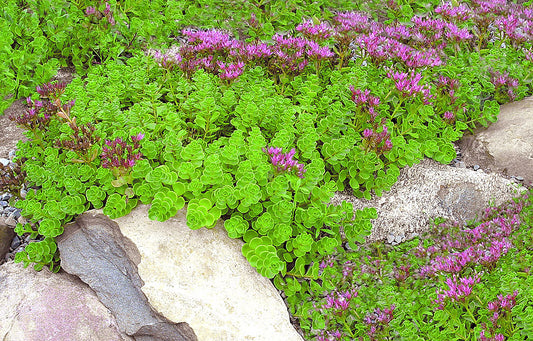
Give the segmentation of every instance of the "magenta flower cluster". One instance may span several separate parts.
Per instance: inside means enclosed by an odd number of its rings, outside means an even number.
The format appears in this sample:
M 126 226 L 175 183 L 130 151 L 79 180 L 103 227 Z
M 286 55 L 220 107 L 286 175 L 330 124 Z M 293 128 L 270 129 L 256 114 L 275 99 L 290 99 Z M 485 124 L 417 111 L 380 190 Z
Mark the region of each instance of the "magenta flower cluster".
M 461 278 L 454 274 L 452 278 L 447 278 L 445 282 L 449 288 L 448 290 L 443 290 L 437 289 L 437 299 L 433 302 L 438 305 L 437 309 L 443 310 L 447 302 L 464 302 L 467 297 L 471 295 L 474 285 L 480 282 L 480 278 L 477 274 L 473 276 L 469 277 L 461 277 Z
M 329 267 L 333 268 L 335 264 L 335 257 L 328 255 L 323 259 L 319 265 L 320 272 L 327 268 Z
M 384 118 L 380 121 L 376 121 L 378 113 L 376 110 L 380 102 L 380 98 L 376 96 L 371 95 L 369 89 L 362 90 L 360 89 L 355 89 L 353 85 L 349 87 L 352 94 L 351 98 L 356 105 L 359 111 L 356 115 L 368 113 L 367 123 L 371 124 L 371 128 L 366 128 L 363 132 L 364 146 L 367 151 L 372 150 L 379 154 L 387 152 L 391 150 L 393 146 L 390 137 Z M 379 128 L 381 128 L 381 132 L 377 132 Z
M 372 21 L 368 16 L 358 13 L 349 12 L 340 13 L 333 19 L 335 31 L 334 37 L 338 40 L 340 46 L 347 50 L 351 42 L 355 42 L 374 63 L 380 63 L 386 60 L 395 60 L 410 69 L 420 68 L 430 66 L 439 66 L 444 64 L 440 51 L 450 43 L 457 47 L 460 43 L 468 41 L 474 37 L 468 30 L 459 28 L 456 24 L 440 19 L 425 19 L 416 16 L 412 18 L 413 26 L 397 24 L 389 26 Z
M 411 274 L 411 265 L 409 264 L 404 264 L 406 265 L 401 265 L 393 269 L 393 276 L 397 282 L 405 282 L 405 281 Z
M 282 153 L 282 148 L 269 147 L 261 149 L 270 156 L 270 161 L 275 168 L 278 173 L 285 172 L 290 173 L 294 171 L 298 177 L 303 178 L 306 171 L 304 168 L 304 165 L 299 163 L 295 160 L 293 158 L 296 152 L 293 147 L 288 153 Z
M 363 135 L 364 143 L 366 149 L 375 151 L 378 155 L 389 151 L 392 149 L 393 145 L 390 139 L 390 134 L 386 125 L 382 124 L 382 131 L 379 133 L 373 130 L 368 128 L 363 131 Z
M 463 46 L 470 47 L 474 45 L 474 38 L 487 42 L 490 34 L 498 34 L 487 30 L 490 24 L 496 25 L 499 31 L 515 43 L 533 41 L 533 10 L 518 5 L 506 4 L 504 0 L 492 1 L 483 1 L 475 0 L 470 7 L 463 4 L 455 5 L 450 2 L 446 2 L 437 7 L 435 11 L 441 18 L 430 18 L 417 16 L 411 17 L 411 24 L 401 24 L 387 25 L 375 21 L 366 14 L 355 12 L 341 12 L 336 14 L 331 21 L 305 20 L 296 27 L 297 36 L 275 34 L 268 43 L 257 40 L 250 43 L 234 39 L 227 33 L 217 30 L 183 30 L 182 34 L 186 37 L 187 43 L 181 46 L 178 53 L 158 53 L 154 56 L 164 68 L 178 67 L 189 76 L 197 70 L 202 69 L 215 74 L 227 81 L 233 81 L 241 75 L 247 65 L 263 65 L 273 74 L 294 76 L 301 73 L 309 64 L 313 64 L 317 72 L 326 61 L 344 66 L 352 56 L 357 56 L 377 64 L 390 60 L 398 64 L 399 68 L 408 71 L 417 69 L 445 65 L 443 48 L 451 45 L 456 52 Z M 463 21 L 473 19 L 478 25 L 481 32 L 472 32 L 462 26 Z M 261 27 L 254 14 L 247 22 L 257 35 Z M 334 53 L 326 43 L 332 41 L 336 48 Z M 97 10 L 91 9 L 91 13 Z
M 453 124 L 455 122 L 457 113 L 461 110 L 466 113 L 466 108 L 464 103 L 460 104 L 456 103 L 458 98 L 455 95 L 455 91 L 459 88 L 460 84 L 457 79 L 452 79 L 443 75 L 439 75 L 436 83 L 436 87 L 437 91 L 442 95 L 441 98 L 446 98 L 449 102 L 444 106 L 451 107 L 452 110 L 447 110 L 443 115 L 444 121 L 449 124 Z
M 325 298 L 325 303 L 322 305 L 322 309 L 333 310 L 335 315 L 342 315 L 345 311 L 349 309 L 351 300 L 358 296 L 358 292 L 352 289 L 353 290 L 347 290 L 343 292 L 339 292 L 335 291 L 328 293 Z
M 322 42 L 326 40 L 334 34 L 334 31 L 330 24 L 326 22 L 320 22 L 315 24 L 312 20 L 307 20 L 295 27 L 296 31 L 301 32 L 306 39 L 317 42 Z
M 41 85 L 37 85 L 36 90 L 41 98 L 45 98 L 53 101 L 54 100 L 59 98 L 64 92 L 67 84 L 65 82 L 61 82 L 55 81 L 57 82 L 51 82 Z
M 518 214 L 514 214 L 509 218 L 499 216 L 483 223 L 472 229 L 467 229 L 463 230 L 457 235 L 444 238 L 437 246 L 433 246 L 427 249 L 420 246 L 416 249 L 416 256 L 421 257 L 431 256 L 431 260 L 428 265 L 420 268 L 420 277 L 433 276 L 437 273 L 443 273 L 458 274 L 468 267 L 472 267 L 478 264 L 483 266 L 490 270 L 494 268 L 499 259 L 503 256 L 513 247 L 508 238 L 512 233 L 520 224 Z
M 43 112 L 41 115 L 41 110 L 44 105 L 43 101 L 38 100 L 34 102 L 28 96 L 27 102 L 29 109 L 17 115 L 11 115 L 8 117 L 18 125 L 23 127 L 30 131 L 43 130 L 49 124 L 51 116 L 47 111 L 43 110 Z
M 331 331 L 325 331 L 323 330 L 317 335 L 316 340 L 319 341 L 341 341 L 343 336 L 343 335 L 339 330 Z
M 368 112 L 370 116 L 370 122 L 373 123 L 377 117 L 378 113 L 376 110 L 380 102 L 380 98 L 376 96 L 370 95 L 370 90 L 368 89 L 363 90 L 359 89 L 355 89 L 354 86 L 350 86 L 349 88 L 352 93 L 352 99 L 359 108 L 364 112 Z
M 36 87 L 36 90 L 40 96 L 40 100 L 33 101 L 30 97 L 26 98 L 27 110 L 15 116 L 10 116 L 9 118 L 21 126 L 22 126 L 31 131 L 42 130 L 48 125 L 52 116 L 61 114 L 61 111 L 68 115 L 75 103 L 74 99 L 62 105 L 59 98 L 64 91 L 67 83 L 59 82 L 50 82 Z
M 518 15 L 520 14 L 514 13 L 510 13 L 509 15 L 500 17 L 496 20 L 496 24 L 500 30 L 508 37 L 514 46 L 518 46 L 529 40 L 531 40 L 533 36 L 533 21 L 527 19 Z
M 417 73 L 411 72 L 410 74 L 403 72 L 396 72 L 390 71 L 387 73 L 387 77 L 393 80 L 396 88 L 401 94 L 405 98 L 409 97 L 413 97 L 419 95 L 422 97 L 424 104 L 429 105 L 433 104 L 429 101 L 433 96 L 431 93 L 431 86 L 427 84 L 421 85 L 420 83 L 422 80 L 422 73 Z
M 463 3 L 455 5 L 450 2 L 445 2 L 435 8 L 435 13 L 439 14 L 446 20 L 450 22 L 463 22 L 467 20 L 472 16 L 471 9 L 467 5 Z
M 500 333 L 496 333 L 493 337 L 487 337 L 485 333 L 486 332 L 485 330 L 481 330 L 480 332 L 480 336 L 479 340 L 482 341 L 504 341 L 505 339 L 504 335 Z
M 111 10 L 110 4 L 105 0 L 105 7 L 102 11 L 98 11 L 94 6 L 90 6 L 86 8 L 85 13 L 88 16 L 92 16 L 99 20 L 105 17 L 108 23 L 113 27 L 116 23 L 115 19 Z
M 100 156 L 102 160 L 102 167 L 107 168 L 123 170 L 124 171 L 130 169 L 135 165 L 136 161 L 142 158 L 143 154 L 139 151 L 141 147 L 139 142 L 144 138 L 144 134 L 140 133 L 130 137 L 132 145 L 120 138 L 116 138 L 114 141 L 106 140 L 105 144 L 102 148 L 102 153 Z
M 270 45 L 263 42 L 248 43 L 234 39 L 228 34 L 218 30 L 197 31 L 189 30 L 181 31 L 187 38 L 187 44 L 181 46 L 177 54 L 166 54 L 156 53 L 155 57 L 163 67 L 171 69 L 176 66 L 189 75 L 200 68 L 218 75 L 221 79 L 234 80 L 242 74 L 247 64 L 253 63 L 266 66 L 273 74 L 286 74 L 295 75 L 301 73 L 310 61 L 321 62 L 335 56 L 328 46 L 321 46 L 318 42 L 303 38 L 277 34 L 272 37 L 274 44 Z M 312 28 L 308 27 L 307 33 L 315 32 Z
M 394 304 L 387 308 L 383 309 L 377 308 L 371 313 L 367 314 L 362 321 L 370 327 L 366 334 L 370 336 L 370 340 L 376 340 L 380 339 L 379 336 L 388 326 L 390 322 L 394 317 L 394 311 L 396 307 Z
M 519 84 L 518 80 L 509 76 L 509 74 L 505 72 L 503 73 L 493 70 L 489 70 L 491 77 L 491 82 L 495 87 L 497 92 L 506 94 L 512 102 L 516 97 L 515 91 Z
M 492 315 L 490 318 L 492 325 L 488 330 L 486 324 L 482 324 L 482 329 L 480 333 L 480 340 L 485 341 L 497 341 L 505 339 L 503 334 L 495 332 L 500 326 L 500 320 L 505 319 L 509 320 L 511 317 L 512 308 L 516 305 L 516 298 L 519 292 L 515 290 L 512 294 L 509 294 L 505 296 L 501 294 L 497 296 L 497 299 L 488 303 L 488 308 Z M 492 337 L 487 337 L 485 332 L 487 332 L 493 335 Z

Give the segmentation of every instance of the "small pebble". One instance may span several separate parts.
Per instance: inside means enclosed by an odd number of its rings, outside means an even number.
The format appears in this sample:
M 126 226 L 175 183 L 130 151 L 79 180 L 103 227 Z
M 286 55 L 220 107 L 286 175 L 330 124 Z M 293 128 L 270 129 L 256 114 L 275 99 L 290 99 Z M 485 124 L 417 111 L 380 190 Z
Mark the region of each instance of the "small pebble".
M 29 233 L 24 239 L 24 243 L 29 243 L 31 235 L 30 237 Z
M 26 225 L 24 224 L 28 223 L 27 219 L 22 216 L 20 216 L 19 218 L 18 216 L 17 222 L 23 225 Z
M 5 219 L 5 224 L 9 226 L 16 226 L 17 222 L 13 217 L 14 216 L 10 215 Z
M 10 206 L 6 206 L 5 208 L 4 206 L 4 212 L 9 213 L 11 213 L 15 211 L 17 209 L 15 208 Z
M 20 238 L 16 235 L 13 239 L 11 245 L 11 249 L 14 250 L 20 246 L 21 242 Z
M 396 243 L 400 244 L 398 243 L 400 243 L 404 240 L 404 236 L 402 235 L 398 235 L 398 237 L 397 235 L 395 239 Z
M 476 172 L 480 167 L 479 165 L 474 165 L 473 168 Z
M 27 192 L 27 190 L 23 189 L 21 189 L 20 192 L 21 199 L 22 197 L 23 199 L 26 198 Z
M 12 195 L 9 193 L 4 193 L 4 194 L 0 196 L 0 200 L 3 201 L 9 201 L 9 199 L 10 199 Z
M 5 261 L 9 261 L 13 259 L 14 259 L 14 253 L 8 252 L 5 256 Z
M 515 180 L 522 181 L 525 179 L 521 176 L 516 176 L 515 178 L 517 179 Z
M 13 219 L 18 220 L 21 216 L 21 214 L 19 210 L 16 210 L 9 215 L 13 217 Z
M 395 237 L 391 234 L 390 233 L 387 237 L 387 241 L 390 245 L 391 244 L 394 242 Z
M 2 207 L 6 207 L 8 206 L 8 202 L 4 200 L 0 201 L 0 206 Z
M 466 168 L 466 166 L 464 162 L 462 161 L 461 161 L 457 163 L 456 166 L 458 168 Z
M 13 251 L 13 254 L 15 254 L 19 252 L 24 251 L 25 247 L 25 245 L 20 245 L 18 248 Z
M 11 161 L 15 156 L 16 154 L 16 152 L 17 151 L 13 150 L 9 152 L 8 156 Z
M 9 165 L 10 161 L 10 160 L 4 158 L 0 158 L 0 163 L 5 167 L 7 167 Z

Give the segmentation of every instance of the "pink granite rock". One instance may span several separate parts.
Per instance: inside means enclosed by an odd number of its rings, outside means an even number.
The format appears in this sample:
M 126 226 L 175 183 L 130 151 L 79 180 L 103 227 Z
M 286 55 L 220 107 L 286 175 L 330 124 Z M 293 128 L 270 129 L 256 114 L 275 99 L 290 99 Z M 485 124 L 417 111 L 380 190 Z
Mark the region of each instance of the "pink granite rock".
M 34 271 L 31 267 L 25 268 L 19 263 L 8 262 L 0 266 L 0 321 L 0 339 L 6 341 L 43 341 L 47 340 L 62 341 L 97 341 L 101 340 L 112 341 L 133 340 L 133 338 L 121 333 L 114 318 L 106 307 L 99 302 L 97 297 L 93 291 L 77 277 L 64 273 L 53 274 L 45 268 L 39 272 Z

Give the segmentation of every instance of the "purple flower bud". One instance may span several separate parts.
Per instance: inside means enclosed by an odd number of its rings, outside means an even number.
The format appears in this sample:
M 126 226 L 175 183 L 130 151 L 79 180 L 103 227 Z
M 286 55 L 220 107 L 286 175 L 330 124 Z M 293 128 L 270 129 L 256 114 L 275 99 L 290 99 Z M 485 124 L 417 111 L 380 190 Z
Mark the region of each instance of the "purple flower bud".
M 450 111 L 446 111 L 444 114 L 445 121 L 446 120 L 451 121 L 455 118 L 455 114 L 454 113 Z
M 388 151 L 392 149 L 393 145 L 390 139 L 387 139 L 384 143 L 383 151 L 384 149 L 384 151 Z
M 372 130 L 367 128 L 363 132 L 363 137 L 366 139 L 370 138 L 373 134 L 373 131 Z
M 94 15 L 96 13 L 96 9 L 97 8 L 91 6 L 87 7 L 85 11 L 86 15 Z
M 106 2 L 106 5 L 103 13 L 105 14 L 103 15 L 107 15 L 106 16 L 110 14 L 111 10 L 109 3 Z
M 145 136 L 145 134 L 141 133 L 138 134 L 134 136 L 131 136 L 131 140 L 134 142 L 138 142 L 142 140 Z
M 126 162 L 125 166 L 128 168 L 130 168 L 134 166 L 135 164 L 135 159 L 127 159 Z

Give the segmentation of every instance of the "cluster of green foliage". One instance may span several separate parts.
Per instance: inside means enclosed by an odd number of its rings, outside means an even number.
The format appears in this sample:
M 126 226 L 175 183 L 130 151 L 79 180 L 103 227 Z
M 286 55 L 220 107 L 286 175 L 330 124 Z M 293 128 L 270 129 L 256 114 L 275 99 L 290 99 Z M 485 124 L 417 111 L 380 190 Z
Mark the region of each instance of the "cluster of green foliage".
M 457 101 L 467 109 L 452 125 L 440 118 L 447 107 L 446 101 L 436 101 L 434 106 L 424 104 L 420 98 L 406 100 L 397 91 L 381 65 L 351 61 L 348 67 L 335 69 L 328 66 L 293 77 L 289 83 L 277 84 L 261 66 L 249 69 L 236 82 L 224 83 L 215 76 L 200 70 L 190 78 L 178 70 L 170 71 L 159 67 L 153 58 L 139 54 L 125 60 L 97 57 L 101 63 L 88 69 L 85 78 L 75 78 L 61 99 L 65 102 L 75 98 L 76 103 L 71 112 L 80 124 L 93 123 L 101 141 L 145 133 L 141 151 L 145 158 L 137 163 L 128 178 L 119 178 L 109 169 L 101 168 L 99 157 L 78 167 L 79 154 L 57 146 L 54 141 L 71 139 L 73 129 L 60 119 L 52 121 L 45 132 L 28 131 L 30 141 L 19 145 L 18 157 L 27 159 L 24 166 L 28 183 L 34 187 L 25 200 L 16 203 L 31 222 L 17 228 L 19 233 L 30 233 L 53 239 L 62 232 L 62 226 L 87 209 L 100 207 L 112 218 L 126 214 L 140 202 L 152 205 L 149 217 L 165 221 L 188 203 L 187 221 L 191 228 L 212 227 L 218 218 L 224 217 L 229 234 L 246 242 L 245 255 L 251 260 L 265 253 L 266 262 L 253 262 L 261 273 L 270 277 L 293 270 L 297 273 L 312 264 L 314 255 L 327 253 L 347 242 L 353 246 L 368 233 L 376 210 L 361 211 L 353 221 L 350 205 L 340 207 L 326 206 L 335 191 L 351 188 L 356 196 L 369 199 L 372 193 L 379 195 L 395 183 L 401 168 L 419 161 L 426 156 L 447 164 L 456 156 L 452 142 L 458 139 L 464 129 L 496 120 L 499 104 L 492 98 L 494 89 L 487 74 L 487 64 L 503 54 L 511 64 L 524 52 L 494 44 L 482 51 L 460 54 L 450 57 L 446 66 L 432 68 L 422 72 L 429 80 L 442 74 L 460 78 L 462 86 L 456 92 Z M 393 149 L 385 155 L 362 147 L 361 131 L 369 126 L 350 97 L 349 86 L 369 90 L 383 99 L 378 107 L 390 132 Z M 290 174 L 275 174 L 262 148 L 268 145 L 289 149 L 296 146 L 298 160 L 306 165 L 306 176 L 302 180 Z M 16 258 L 27 263 L 34 262 L 40 267 L 57 259 L 57 254 L 31 257 L 30 249 Z M 528 86 L 522 85 L 517 89 L 519 99 L 525 95 Z M 515 74 L 524 74 L 528 63 L 514 69 Z M 76 4 L 78 12 L 88 4 Z M 346 239 L 341 239 L 341 225 Z
M 105 214 L 115 218 L 126 214 L 140 202 L 151 205 L 149 217 L 163 221 L 173 216 L 187 203 L 187 223 L 191 228 L 212 227 L 222 215 L 226 218 L 225 226 L 231 238 L 244 238 L 251 247 L 249 259 L 262 252 L 261 244 L 271 252 L 271 262 L 262 261 L 257 271 L 269 277 L 286 271 L 286 264 L 301 259 L 298 263 L 310 264 L 313 254 L 330 252 L 341 244 L 339 229 L 342 224 L 351 243 L 360 242 L 371 226 L 369 219 L 375 216 L 375 210 L 361 211 L 353 222 L 351 205 L 326 206 L 337 187 L 333 179 L 324 184 L 325 163 L 316 151 L 308 150 L 306 178 L 302 179 L 290 174 L 275 174 L 262 148 L 269 142 L 288 148 L 297 137 L 302 150 L 311 149 L 316 142 L 303 139 L 303 131 L 292 138 L 286 128 L 292 117 L 278 117 L 279 123 L 266 130 L 249 123 L 236 130 L 227 124 L 229 113 L 237 112 L 240 105 L 251 109 L 250 103 L 254 97 L 270 101 L 282 111 L 294 112 L 298 108 L 276 93 L 259 68 L 240 82 L 223 89 L 215 76 L 199 71 L 190 82 L 176 75 L 159 83 L 166 76 L 151 57 L 138 56 L 128 60 L 127 66 L 111 62 L 92 69 L 86 79 L 76 78 L 67 88 L 64 98 L 76 98 L 76 103 L 70 113 L 80 125 L 96 121 L 96 134 L 105 139 L 124 138 L 137 134 L 145 127 L 141 151 L 146 158 L 138 161 L 131 171 L 131 181 L 116 183 L 112 170 L 100 167 L 102 161 L 98 158 L 80 166 L 72 161 L 81 158 L 75 152 L 55 147 L 54 141 L 68 139 L 72 134 L 71 128 L 59 119 L 51 120 L 48 130 L 39 140 L 28 131 L 31 141 L 19 144 L 18 156 L 25 158 L 26 180 L 33 186 L 26 198 L 16 204 L 30 220 L 29 224 L 16 228 L 20 234 L 32 231 L 32 223 L 39 225 L 38 234 L 52 239 L 62 233 L 62 225 L 89 208 L 103 208 Z M 44 265 L 42 258 L 30 258 L 30 249 L 17 255 L 17 260 Z M 246 111 L 247 115 L 257 115 L 253 120 L 265 120 L 256 105 L 256 112 Z M 185 99 L 176 104 L 167 100 L 168 95 Z M 253 89 L 242 96 L 242 88 Z M 183 112 L 182 118 L 174 113 L 179 110 Z M 205 122 L 209 122 L 210 129 L 205 129 Z M 304 143 L 313 144 L 306 148 Z
M 149 219 L 165 221 L 186 206 L 187 225 L 192 229 L 212 228 L 221 217 L 229 236 L 245 241 L 242 252 L 259 273 L 271 279 L 287 296 L 293 313 L 299 317 L 306 333 L 321 328 L 320 314 L 309 309 L 325 290 L 332 290 L 345 284 L 323 279 L 319 266 L 322 259 L 334 256 L 343 261 L 375 255 L 361 246 L 377 213 L 373 207 L 355 212 L 351 204 L 344 202 L 340 206 L 327 205 L 336 191 L 351 190 L 355 196 L 368 199 L 390 189 L 399 176 L 400 169 L 428 157 L 447 164 L 456 156 L 452 143 L 460 138 L 465 130 L 496 121 L 500 105 L 509 99 L 498 95 L 487 70 L 493 66 L 523 81 L 515 91 L 518 100 L 531 93 L 530 72 L 532 62 L 524 58 L 524 50 L 494 42 L 477 51 L 448 49 L 446 65 L 419 70 L 424 84 L 434 84 L 440 75 L 459 80 L 455 102 L 465 108 L 452 123 L 442 119 L 450 104 L 446 96 L 436 93 L 432 105 L 425 104 L 421 98 L 404 98 L 385 71 L 393 63 L 375 64 L 362 58 L 348 61 L 347 66 L 324 63 L 321 68 L 307 67 L 302 74 L 282 80 L 272 76 L 264 66 L 251 66 L 234 82 L 225 82 L 202 69 L 189 76 L 178 70 L 166 70 L 144 51 L 151 47 L 171 46 L 182 27 L 192 26 L 226 28 L 242 40 L 268 39 L 276 32 L 293 30 L 295 25 L 308 17 L 332 18 L 332 4 L 344 10 L 361 9 L 370 11 L 375 19 L 384 22 L 408 22 L 413 15 L 431 11 L 438 1 L 405 1 L 394 8 L 379 7 L 376 2 L 354 3 L 347 1 L 231 1 L 223 3 L 212 1 L 85 1 L 59 2 L 43 0 L 23 1 L 9 0 L 0 17 L 0 25 L 7 33 L 0 41 L 0 75 L 8 80 L 0 95 L 28 96 L 34 86 L 48 80 L 59 66 L 75 66 L 78 74 L 59 99 L 63 103 L 76 99 L 69 113 L 79 126 L 91 124 L 100 141 L 90 147 L 95 156 L 102 154 L 104 141 L 144 134 L 139 148 L 143 156 L 130 170 L 104 168 L 100 159 L 64 147 L 75 134 L 71 125 L 56 114 L 42 131 L 28 130 L 29 141 L 19 143 L 17 154 L 29 190 L 25 199 L 15 202 L 29 222 L 16 228 L 17 234 L 41 238 L 16 255 L 16 261 L 59 271 L 59 255 L 54 238 L 62 234 L 64 225 L 91 208 L 101 208 L 111 219 L 126 215 L 140 203 L 150 204 Z M 393 149 L 383 153 L 365 147 L 362 131 L 372 127 L 351 97 L 350 87 L 368 89 L 382 100 L 377 109 L 390 134 Z M 423 299 L 419 297 L 423 284 L 395 292 L 394 286 L 380 277 L 384 288 L 373 292 L 369 285 L 362 307 L 367 309 L 395 302 L 406 309 L 411 300 L 419 300 L 418 309 L 402 310 L 402 316 L 427 311 L 431 294 Z M 305 165 L 305 177 L 277 171 L 262 148 L 269 146 L 296 150 L 295 159 Z M 85 13 L 89 5 L 101 14 L 108 2 L 116 23 Z M 414 322 L 395 320 L 404 338 L 415 334 Z M 391 263 L 397 261 L 407 249 L 388 252 Z M 432 321 L 445 320 L 448 316 L 435 314 Z M 254 15 L 259 24 L 253 27 L 248 20 Z M 361 253 L 344 253 L 346 247 Z M 11 102 L 4 100 L 0 110 Z
M 333 16 L 333 8 L 358 9 L 360 5 L 347 1 L 315 1 L 311 3 L 297 0 L 283 1 L 194 1 L 186 0 L 145 2 L 133 0 L 120 1 L 82 0 L 71 1 L 61 0 L 5 0 L 0 11 L 0 29 L 3 34 L 0 38 L 0 114 L 16 99 L 30 95 L 35 86 L 48 81 L 56 72 L 59 67 L 74 67 L 80 76 L 85 74 L 86 70 L 96 64 L 112 59 L 120 63 L 142 49 L 165 46 L 169 46 L 175 41 L 173 33 L 185 27 L 222 28 L 242 33 L 246 37 L 269 37 L 275 32 L 287 30 L 308 15 L 327 18 Z M 102 15 L 96 16 L 87 15 L 86 10 L 90 5 L 102 14 L 108 2 L 115 22 L 113 26 Z M 261 31 L 253 30 L 246 20 L 253 14 L 261 24 Z

